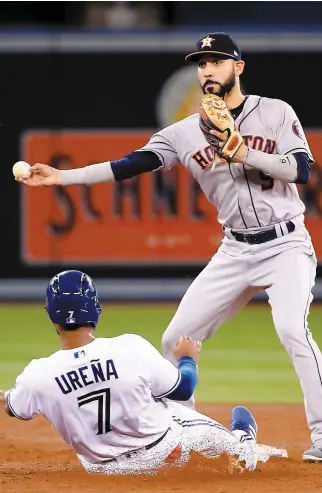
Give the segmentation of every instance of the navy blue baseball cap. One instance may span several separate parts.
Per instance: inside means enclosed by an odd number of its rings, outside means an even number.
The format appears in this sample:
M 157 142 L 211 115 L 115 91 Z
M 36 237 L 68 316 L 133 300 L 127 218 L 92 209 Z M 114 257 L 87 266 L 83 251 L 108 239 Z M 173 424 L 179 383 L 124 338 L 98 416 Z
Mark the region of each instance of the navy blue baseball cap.
M 241 52 L 239 47 L 236 41 L 233 37 L 226 33 L 220 32 L 215 33 L 209 33 L 201 38 L 197 43 L 197 50 L 189 54 L 184 59 L 189 62 L 198 62 L 201 56 L 205 54 L 210 54 L 221 57 L 227 58 L 231 58 L 237 61 L 241 59 Z

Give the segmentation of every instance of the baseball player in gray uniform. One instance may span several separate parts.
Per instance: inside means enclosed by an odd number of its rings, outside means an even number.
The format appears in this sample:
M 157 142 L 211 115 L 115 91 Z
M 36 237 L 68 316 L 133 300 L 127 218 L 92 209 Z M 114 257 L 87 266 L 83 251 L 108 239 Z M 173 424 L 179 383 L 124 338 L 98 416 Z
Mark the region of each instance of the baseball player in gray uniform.
M 307 184 L 313 159 L 301 125 L 292 107 L 281 100 L 242 94 L 239 79 L 245 67 L 237 42 L 226 33 L 209 33 L 197 41 L 197 50 L 186 57 L 187 61 L 196 63 L 200 84 L 204 94 L 214 94 L 223 98 L 235 121 L 237 133 L 243 137 L 243 143 L 229 162 L 219 157 L 217 152 L 224 145 L 226 137 L 222 132 L 210 131 L 217 140 L 218 147 L 210 145 L 206 133 L 199 127 L 200 115 L 195 114 L 157 132 L 144 147 L 116 161 L 109 161 L 71 170 L 58 170 L 40 163 L 33 165 L 31 178 L 17 180 L 31 186 L 45 186 L 83 184 L 89 185 L 113 180 L 118 181 L 161 168 L 169 169 L 179 162 L 195 177 L 204 193 L 218 211 L 218 220 L 224 232 L 222 244 L 204 269 L 189 287 L 162 338 L 164 355 L 174 363 L 173 348 L 181 333 L 198 340 L 208 339 L 222 324 L 246 305 L 256 293 L 265 290 L 268 296 L 276 331 L 292 361 L 303 391 L 308 424 L 311 430 L 312 447 L 302 455 L 304 460 L 322 461 L 322 360 L 321 353 L 307 326 L 307 317 L 312 297 L 311 291 L 315 281 L 316 259 L 310 236 L 304 224 L 305 207 L 298 194 L 296 183 Z

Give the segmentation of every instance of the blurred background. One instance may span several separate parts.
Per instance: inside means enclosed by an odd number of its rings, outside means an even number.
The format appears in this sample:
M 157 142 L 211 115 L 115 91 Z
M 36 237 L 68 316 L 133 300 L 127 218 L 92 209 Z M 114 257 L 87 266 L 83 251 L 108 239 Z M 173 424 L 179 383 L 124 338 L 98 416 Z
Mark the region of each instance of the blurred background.
M 184 56 L 194 49 L 196 41 L 207 32 L 227 31 L 239 41 L 247 67 L 242 82 L 244 92 L 283 99 L 293 106 L 305 130 L 316 162 L 309 185 L 298 189 L 307 207 L 307 226 L 312 236 L 320 265 L 314 293 L 316 302 L 322 298 L 322 2 L 171 2 L 93 2 L 0 2 L 0 121 L 2 178 L 0 182 L 2 205 L 0 284 L 0 322 L 9 329 L 0 339 L 0 385 L 9 385 L 13 377 L 27 360 L 54 349 L 57 343 L 54 333 L 42 330 L 48 323 L 43 307 L 46 282 L 55 273 L 66 268 L 86 270 L 96 281 L 101 299 L 107 302 L 143 302 L 139 305 L 106 306 L 106 335 L 112 330 L 143 333 L 159 346 L 162 333 L 173 315 L 178 302 L 189 285 L 219 246 L 223 235 L 216 221 L 216 212 L 202 195 L 198 184 L 179 167 L 167 172 L 152 173 L 120 183 L 66 189 L 32 190 L 16 185 L 10 168 L 17 161 L 44 162 L 64 169 L 117 158 L 144 145 L 156 130 L 197 111 L 201 95 L 194 66 L 185 63 Z M 259 395 L 256 380 L 266 383 L 261 388 L 264 400 L 299 400 L 301 396 L 294 372 L 274 332 L 269 310 L 266 306 L 251 306 L 233 320 L 207 344 L 201 368 L 204 382 L 215 382 L 216 399 L 228 400 L 239 395 L 249 400 Z M 311 327 L 319 341 L 320 306 L 313 307 Z M 255 385 L 242 390 L 238 379 L 250 379 Z M 208 387 L 202 387 L 200 397 L 213 399 Z M 235 367 L 243 370 L 236 379 Z M 285 396 L 285 385 L 289 390 L 289 397 Z M 263 293 L 256 300 L 266 300 Z M 20 345 L 11 345 L 17 338 Z

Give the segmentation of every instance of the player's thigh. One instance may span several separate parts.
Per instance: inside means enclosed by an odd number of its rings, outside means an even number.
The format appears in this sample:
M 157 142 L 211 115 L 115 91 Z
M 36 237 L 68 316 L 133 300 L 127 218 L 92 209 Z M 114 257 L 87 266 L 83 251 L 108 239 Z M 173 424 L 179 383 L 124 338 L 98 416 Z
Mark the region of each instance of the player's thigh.
M 279 254 L 276 258 L 274 264 L 274 269 L 272 275 L 271 286 L 266 290 L 269 298 L 269 302 L 271 306 L 274 323 L 279 334 L 282 339 L 290 331 L 294 333 L 298 330 L 302 330 L 306 325 L 306 319 L 312 298 L 312 287 L 314 286 L 316 270 L 316 260 L 315 255 L 309 255 L 299 249 L 293 249 Z
M 226 427 L 217 421 L 210 417 L 197 411 L 194 409 L 186 407 L 184 403 L 180 403 L 169 400 L 168 399 L 167 404 L 170 408 L 175 422 L 178 422 L 182 424 L 186 424 L 188 428 L 190 426 L 196 423 L 203 423 L 207 422 L 213 425 L 218 425 L 219 429 L 220 428 L 228 429 Z
M 219 251 L 205 268 L 192 283 L 183 297 L 174 316 L 164 334 L 162 340 L 165 353 L 173 349 L 173 345 L 181 334 L 185 334 L 195 339 L 203 340 L 208 338 L 218 326 L 242 308 L 252 297 L 256 290 L 247 286 L 246 265 L 242 259 L 228 256 L 224 253 Z
M 228 443 L 235 444 L 239 442 L 231 431 L 227 429 L 224 425 L 213 419 L 181 404 L 168 401 L 168 404 L 172 412 L 174 422 L 178 424 L 182 427 L 181 444 L 184 448 L 191 449 L 202 452 L 206 451 L 211 455 L 216 455 L 222 452 L 222 447 L 225 443 L 227 448 Z

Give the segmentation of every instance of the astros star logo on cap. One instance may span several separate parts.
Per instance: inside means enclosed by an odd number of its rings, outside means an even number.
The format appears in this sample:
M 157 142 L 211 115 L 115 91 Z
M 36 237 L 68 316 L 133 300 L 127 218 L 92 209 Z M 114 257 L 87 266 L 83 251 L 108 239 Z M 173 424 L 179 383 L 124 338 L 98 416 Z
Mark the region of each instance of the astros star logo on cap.
M 212 48 L 211 47 L 211 44 L 215 39 L 208 36 L 202 39 L 202 41 L 201 48 L 208 47 Z

